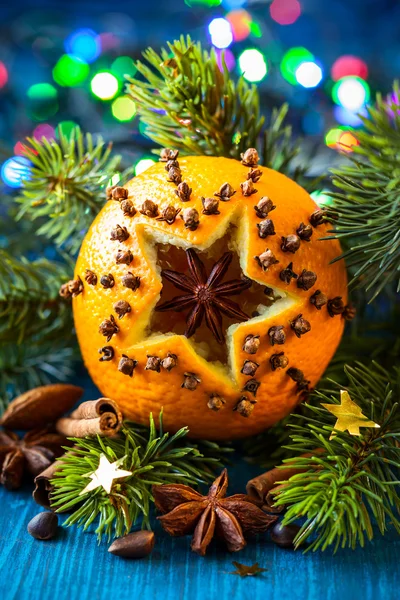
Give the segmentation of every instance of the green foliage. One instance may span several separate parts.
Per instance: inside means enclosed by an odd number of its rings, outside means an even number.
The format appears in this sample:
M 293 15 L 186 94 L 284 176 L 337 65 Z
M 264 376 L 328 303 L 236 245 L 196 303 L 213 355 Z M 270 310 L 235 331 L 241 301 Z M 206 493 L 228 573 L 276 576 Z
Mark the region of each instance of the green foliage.
M 354 275 L 351 283 L 359 285 L 374 298 L 380 293 L 388 283 L 394 282 L 400 292 L 400 166 L 399 157 L 400 133 L 400 113 L 398 105 L 383 98 L 378 93 L 375 107 L 367 107 L 368 117 L 362 117 L 364 128 L 356 134 L 360 144 L 354 148 L 354 153 L 349 157 L 349 161 L 340 168 L 332 170 L 334 185 L 340 190 L 333 194 L 334 201 L 333 206 L 328 207 L 328 213 L 333 222 L 332 236 L 344 241 L 348 248 L 338 259 L 346 258 L 347 263 L 353 270 Z M 399 98 L 399 85 L 394 83 L 394 97 Z
M 159 430 L 157 432 L 152 414 L 150 417 L 150 428 L 146 430 L 126 421 L 118 438 L 94 438 L 74 439 L 73 453 L 67 453 L 62 459 L 54 480 L 55 491 L 52 495 L 52 506 L 60 511 L 76 508 L 66 521 L 67 525 L 77 524 L 87 530 L 94 522 L 98 522 L 96 532 L 100 540 L 104 534 L 109 538 L 121 536 L 129 532 L 141 515 L 143 528 L 150 528 L 149 518 L 152 501 L 151 485 L 177 482 L 190 485 L 196 485 L 214 480 L 214 470 L 223 467 L 222 461 L 231 448 L 219 448 L 217 444 L 205 441 L 199 445 L 191 443 L 182 444 L 182 440 L 188 433 L 186 426 L 173 435 L 163 432 L 162 413 L 159 418 Z M 122 468 L 134 474 L 121 481 L 116 480 L 109 495 L 101 488 L 80 496 L 89 481 L 87 475 L 93 473 L 98 467 L 101 454 L 105 454 L 111 463 L 122 459 Z
M 345 369 L 348 380 L 347 389 L 352 399 L 362 410 L 367 417 L 380 424 L 380 428 L 361 428 L 361 436 L 352 436 L 345 432 L 339 432 L 330 440 L 336 418 L 321 405 L 307 406 L 307 416 L 297 416 L 290 426 L 292 431 L 290 449 L 296 456 L 288 460 L 291 466 L 305 470 L 290 479 L 276 497 L 276 505 L 288 505 L 283 523 L 287 524 L 303 517 L 305 520 L 296 539 L 297 546 L 309 541 L 308 550 L 325 549 L 332 546 L 335 550 L 339 547 L 363 545 L 366 539 L 371 540 L 373 536 L 371 515 L 376 520 L 380 533 L 384 534 L 390 523 L 400 533 L 400 506 L 399 483 L 400 453 L 400 412 L 398 403 L 400 391 L 400 370 L 386 371 L 375 362 L 368 367 L 360 364 Z M 318 396 L 319 402 L 339 404 L 335 392 L 327 394 L 319 392 Z M 330 382 L 337 388 L 336 382 Z M 310 457 L 301 456 L 310 453 Z
M 20 195 L 16 200 L 21 206 L 17 217 L 29 220 L 38 220 L 37 233 L 53 240 L 58 246 L 62 245 L 73 253 L 78 249 L 85 233 L 104 203 L 105 199 L 104 189 L 111 177 L 115 176 L 120 160 L 119 156 L 111 157 L 111 144 L 105 144 L 100 136 L 95 140 L 90 133 L 83 134 L 79 128 L 75 128 L 68 138 L 59 130 L 59 140 L 39 140 L 28 138 L 25 154 L 33 164 L 31 178 L 25 181 Z

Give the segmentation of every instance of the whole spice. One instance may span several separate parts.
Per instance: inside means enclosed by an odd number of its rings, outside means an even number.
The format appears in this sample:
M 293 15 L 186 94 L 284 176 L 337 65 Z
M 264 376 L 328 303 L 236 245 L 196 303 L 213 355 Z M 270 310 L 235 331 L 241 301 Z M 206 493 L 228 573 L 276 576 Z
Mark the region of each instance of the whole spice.
M 27 529 L 28 533 L 33 537 L 38 540 L 44 541 L 52 539 L 56 536 L 58 528 L 58 517 L 55 513 L 51 512 L 42 512 L 34 517 L 29 523 Z
M 117 405 L 114 401 L 108 398 L 101 398 L 99 399 L 82 403 L 69 417 L 63 417 L 56 422 L 56 428 L 58 432 L 67 437 L 79 438 L 83 438 L 87 436 L 115 436 L 122 427 L 123 418 L 122 414 Z
M 317 227 L 325 222 L 326 218 L 326 211 L 322 209 L 319 209 L 315 211 L 310 215 L 309 220 L 311 224 L 313 227 Z
M 225 401 L 222 397 L 217 394 L 211 394 L 207 404 L 208 408 L 209 408 L 214 411 L 219 411 L 225 405 Z
M 227 182 L 222 185 L 221 186 L 217 192 L 214 192 L 214 196 L 220 197 L 221 201 L 226 202 L 230 200 L 230 199 L 236 192 L 231 185 Z
M 280 345 L 284 344 L 286 340 L 286 335 L 284 330 L 284 326 L 280 325 L 278 326 L 272 326 L 268 331 L 268 336 L 270 340 L 271 345 L 274 346 L 275 344 Z
M 248 173 L 247 175 L 247 179 L 253 181 L 253 183 L 257 183 L 260 179 L 262 175 L 262 173 L 261 169 L 257 168 L 251 168 Z
M 79 276 L 77 279 L 71 280 L 61 286 L 59 291 L 59 295 L 64 298 L 75 297 L 82 293 L 84 288 L 83 283 Z
M 255 379 L 249 379 L 245 384 L 242 391 L 251 393 L 254 397 L 257 395 L 258 388 L 260 387 L 261 383 Z
M 127 273 L 127 274 L 122 277 L 121 281 L 123 286 L 134 291 L 136 291 L 140 286 L 141 282 L 140 277 L 133 275 L 132 271 Z
M 273 204 L 272 200 L 269 197 L 265 196 L 260 199 L 260 200 L 256 206 L 254 206 L 254 207 L 257 217 L 262 218 L 262 219 L 267 217 L 269 213 L 270 212 L 276 208 Z
M 172 205 L 170 205 L 165 208 L 161 211 L 161 216 L 156 219 L 159 221 L 164 221 L 168 223 L 168 224 L 172 224 L 174 223 L 177 216 L 181 210 L 180 208 L 176 208 Z
M 120 206 L 124 216 L 131 217 L 135 215 L 136 213 L 136 209 L 133 204 L 131 200 L 127 199 L 121 201 Z
M 88 269 L 86 269 L 85 276 L 85 280 L 89 285 L 93 285 L 94 287 L 97 283 L 97 279 L 98 281 L 97 275 L 92 271 Z
M 148 199 L 143 202 L 140 212 L 146 216 L 150 218 L 154 218 L 158 216 L 158 205 L 154 202 Z
M 168 174 L 168 179 L 167 181 L 175 183 L 177 185 L 181 183 L 182 181 L 182 174 L 180 169 L 174 166 L 169 169 Z
M 241 189 L 242 193 L 245 197 L 250 196 L 253 194 L 257 193 L 257 189 L 254 188 L 254 185 L 252 180 L 246 180 L 246 181 L 240 184 Z
M 220 214 L 220 211 L 218 210 L 219 206 L 219 201 L 214 198 L 206 198 L 202 197 L 203 210 L 202 213 L 206 215 L 211 215 Z
M 356 308 L 351 304 L 347 304 L 349 305 L 346 305 L 342 314 L 343 318 L 347 321 L 350 321 L 354 319 L 356 315 Z
M 119 362 L 118 366 L 118 370 L 125 375 L 132 377 L 134 370 L 137 365 L 137 361 L 131 358 L 124 354 L 123 353 L 122 357 Z
M 117 224 L 116 227 L 111 230 L 111 232 L 110 239 L 114 241 L 124 242 L 125 241 L 129 238 L 129 233 L 126 228 L 127 227 L 121 227 L 121 226 Z
M 174 190 L 179 199 L 183 202 L 188 202 L 190 199 L 190 195 L 191 197 L 192 190 L 186 182 L 183 182 L 178 185 L 176 190 Z
M 273 221 L 270 219 L 266 219 L 257 224 L 258 231 L 259 235 L 259 237 L 263 239 L 271 235 L 275 235 L 275 230 Z
M 285 283 L 290 285 L 291 279 L 297 279 L 298 275 L 293 271 L 293 262 L 290 262 L 287 267 L 280 272 L 280 279 Z
M 173 536 L 181 536 L 193 533 L 191 549 L 202 556 L 206 554 L 207 548 L 217 530 L 230 551 L 235 553 L 246 546 L 245 536 L 258 534 L 265 531 L 276 521 L 276 517 L 272 517 L 262 512 L 250 497 L 243 494 L 238 494 L 227 498 L 228 476 L 226 468 L 212 485 L 207 496 L 203 496 L 188 486 L 179 484 L 172 484 L 153 486 L 153 494 L 157 509 L 165 515 L 158 518 L 166 532 Z
M 313 228 L 309 225 L 305 225 L 302 221 L 296 231 L 297 234 L 302 241 L 304 241 L 309 242 L 312 236 L 313 232 Z
M 197 387 L 200 382 L 201 384 L 201 379 L 195 374 L 190 372 L 186 372 L 185 374 L 184 372 L 184 380 L 181 386 L 181 387 L 191 391 L 194 391 Z
M 311 326 L 309 322 L 305 319 L 302 316 L 302 314 L 298 314 L 296 318 L 291 321 L 290 320 L 290 325 L 297 337 L 299 338 L 311 330 Z
M 345 308 L 344 301 L 343 303 L 342 297 L 337 296 L 332 299 L 329 299 L 327 303 L 327 309 L 330 316 L 333 317 L 335 316 L 340 315 L 344 312 Z
M 158 372 L 159 374 L 161 367 L 161 360 L 159 357 L 155 356 L 149 356 L 148 354 L 147 358 L 147 362 L 145 368 L 145 370 L 149 370 Z
M 279 263 L 279 260 L 277 260 L 274 254 L 271 250 L 267 248 L 263 253 L 258 256 L 255 256 L 254 258 L 263 271 L 267 271 L 269 268 L 275 264 Z
M 131 308 L 130 304 L 126 301 L 124 300 L 120 300 L 115 303 L 113 307 L 113 308 L 120 320 L 121 319 L 127 314 L 131 312 Z
M 286 373 L 291 379 L 297 383 L 302 383 L 305 379 L 303 371 L 297 368 L 293 367 L 292 367 L 288 369 L 287 369 Z
M 296 537 L 300 530 L 300 526 L 295 524 L 283 525 L 280 523 L 276 523 L 273 527 L 270 532 L 271 540 L 277 545 L 282 548 L 289 549 L 294 549 L 294 541 Z
M 133 255 L 131 251 L 129 250 L 119 249 L 117 253 L 115 258 L 117 264 L 121 264 L 130 265 L 133 259 Z
M 101 285 L 106 289 L 109 289 L 115 286 L 115 282 L 114 278 L 112 274 L 109 274 L 101 276 L 100 281 Z
M 288 358 L 284 355 L 284 352 L 279 352 L 281 353 L 276 353 L 272 355 L 271 354 L 270 361 L 271 367 L 273 371 L 278 370 L 276 369 L 286 368 L 289 362 Z
M 241 396 L 243 397 L 240 397 L 234 409 L 234 411 L 236 411 L 242 416 L 246 418 L 250 417 L 254 409 L 255 403 L 256 405 L 256 400 L 252 399 L 252 400 L 249 399 L 245 396 Z
M 236 569 L 235 571 L 230 572 L 230 574 L 236 574 L 242 577 L 255 576 L 259 574 L 267 571 L 267 569 L 260 567 L 258 562 L 257 562 L 250 566 L 234 561 L 232 562 Z
M 310 303 L 315 306 L 316 310 L 321 310 L 322 306 L 326 305 L 328 301 L 328 300 L 327 296 L 319 290 L 316 290 L 310 297 Z
M 76 402 L 80 399 L 84 390 L 80 387 L 68 384 L 51 384 L 34 388 L 15 398 L 7 407 L 1 419 L 0 424 L 5 428 L 28 431 L 27 430 L 43 427 L 53 422 L 73 407 Z
M 101 362 L 107 362 L 112 360 L 114 356 L 114 350 L 112 346 L 105 346 L 101 348 L 100 348 L 98 352 L 102 355 L 99 360 Z
M 173 159 L 166 161 L 165 167 L 164 167 L 166 172 L 167 172 L 173 167 L 179 169 L 179 162 L 176 160 L 171 160 Z
M 247 376 L 254 376 L 259 366 L 259 364 L 255 362 L 248 360 L 246 360 L 243 365 L 241 371 L 241 373 Z
M 297 280 L 297 287 L 306 291 L 307 291 L 312 288 L 315 284 L 317 280 L 317 275 L 312 271 L 308 271 L 310 270 L 303 269 L 302 273 L 300 275 Z
M 242 164 L 249 167 L 256 167 L 259 161 L 259 156 L 257 150 L 254 148 L 250 148 L 245 151 L 245 152 L 241 154 L 241 159 Z
M 61 465 L 60 461 L 56 460 L 47 468 L 36 476 L 34 480 L 35 486 L 32 496 L 35 502 L 39 505 L 47 509 L 51 509 L 51 494 L 55 488 L 54 487 L 51 482 L 54 478 L 55 474 Z
M 160 156 L 159 161 L 162 162 L 167 162 L 170 160 L 176 160 L 179 154 L 179 150 L 175 150 L 167 148 L 163 148 L 160 153 Z
M 294 254 L 300 247 L 300 237 L 294 234 L 291 234 L 287 236 L 286 237 L 282 236 L 282 241 L 281 248 L 283 252 L 289 252 Z
M 119 332 L 119 328 L 117 324 L 113 315 L 110 315 L 110 319 L 106 319 L 100 324 L 99 329 L 99 333 L 107 338 L 107 342 L 111 341 L 112 336 L 118 333 Z
M 260 344 L 260 336 L 256 335 L 247 335 L 244 341 L 243 350 L 243 351 L 249 354 L 256 354 L 259 348 Z
M 113 186 L 111 189 L 111 196 L 113 200 L 119 201 L 124 200 L 128 198 L 128 191 L 126 188 L 119 186 Z M 108 191 L 109 187 L 107 190 L 107 197 L 109 197 Z
M 186 228 L 192 231 L 194 231 L 198 228 L 199 224 L 199 215 L 198 211 L 194 208 L 186 208 L 184 210 L 181 215 L 180 215 L 184 223 L 185 227 Z
M 168 353 L 166 358 L 162 359 L 161 364 L 162 367 L 169 372 L 170 371 L 176 366 L 177 362 L 177 358 L 176 354 Z
M 248 320 L 248 316 L 240 309 L 239 305 L 230 300 L 226 296 L 236 295 L 249 288 L 253 283 L 248 279 L 232 280 L 226 283 L 221 283 L 228 269 L 233 257 L 232 252 L 227 252 L 217 261 L 208 277 L 203 263 L 193 249 L 188 249 L 186 253 L 189 268 L 190 276 L 171 270 L 163 270 L 161 275 L 179 289 L 183 289 L 186 293 L 182 296 L 177 296 L 172 299 L 157 306 L 156 310 L 161 312 L 170 310 L 179 312 L 187 308 L 191 309 L 187 317 L 187 327 L 185 333 L 186 338 L 192 336 L 205 318 L 207 325 L 220 345 L 225 341 L 222 326 L 221 312 L 237 321 L 243 321 Z
M 152 553 L 155 543 L 155 534 L 151 531 L 142 530 L 131 533 L 121 538 L 115 540 L 111 545 L 107 551 L 111 554 L 125 558 L 138 559 L 148 556 Z

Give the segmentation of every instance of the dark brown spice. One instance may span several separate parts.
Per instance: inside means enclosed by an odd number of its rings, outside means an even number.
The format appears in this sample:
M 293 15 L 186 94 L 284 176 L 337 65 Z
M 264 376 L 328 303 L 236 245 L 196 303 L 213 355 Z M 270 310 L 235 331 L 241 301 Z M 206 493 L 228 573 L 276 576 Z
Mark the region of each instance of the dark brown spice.
M 77 297 L 78 295 L 82 293 L 84 288 L 83 283 L 79 275 L 77 279 L 71 280 L 61 286 L 59 291 L 59 295 L 63 298 Z
M 106 189 L 106 199 L 108 200 L 112 199 L 112 193 L 116 186 L 108 186 Z
M 346 305 L 342 314 L 343 318 L 347 321 L 350 321 L 354 319 L 356 315 L 356 308 L 351 304 L 347 304 L 349 305 Z
M 106 337 L 108 343 L 110 341 L 113 336 L 119 332 L 119 328 L 117 324 L 113 315 L 110 315 L 110 318 L 105 320 L 100 324 L 99 329 L 99 333 Z
M 218 197 L 222 200 L 221 201 L 225 202 L 229 201 L 232 196 L 235 195 L 236 192 L 231 185 L 227 182 L 225 182 L 225 183 L 221 185 L 218 191 L 213 194 Z
M 326 211 L 322 209 L 319 209 L 315 211 L 310 215 L 309 220 L 311 224 L 313 227 L 317 227 L 325 222 L 326 218 Z
M 271 540 L 277 545 L 282 548 L 289 549 L 295 549 L 294 541 L 301 528 L 297 524 L 282 525 L 281 523 L 277 523 L 271 531 Z
M 172 224 L 174 223 L 177 216 L 181 210 L 180 208 L 176 208 L 172 205 L 168 206 L 162 210 L 161 216 L 156 219 L 159 221 L 164 221 L 171 225 Z
M 133 259 L 133 255 L 131 251 L 129 250 L 119 249 L 116 255 L 115 259 L 117 264 L 121 264 L 130 265 Z
M 283 345 L 285 343 L 286 339 L 286 335 L 284 330 L 284 326 L 280 325 L 278 326 L 273 326 L 268 330 L 268 334 L 267 334 L 270 340 L 271 345 L 274 346 L 275 344 L 279 345 Z
M 245 152 L 241 154 L 241 159 L 242 164 L 249 167 L 256 167 L 259 161 L 259 156 L 257 150 L 254 148 L 250 148 L 245 151 Z
M 247 376 L 254 376 L 259 366 L 259 364 L 255 362 L 248 360 L 246 360 L 243 365 L 241 371 L 241 373 Z
M 91 285 L 95 286 L 97 283 L 97 275 L 92 271 L 88 269 L 86 269 L 85 276 L 85 281 L 90 285 Z
M 315 284 L 317 280 L 317 275 L 312 271 L 308 271 L 310 270 L 303 269 L 302 273 L 300 275 L 297 280 L 297 287 L 306 291 L 307 291 L 312 288 Z
M 304 241 L 309 242 L 312 236 L 313 232 L 313 228 L 309 225 L 305 225 L 302 221 L 296 231 L 297 234 L 302 241 Z
M 199 224 L 199 215 L 198 211 L 194 208 L 186 208 L 181 215 L 180 215 L 184 223 L 185 227 L 186 228 L 192 231 L 194 231 L 198 228 Z
M 134 370 L 138 363 L 137 361 L 131 358 L 124 354 L 123 353 L 122 357 L 119 362 L 118 366 L 118 370 L 125 375 L 132 377 L 133 375 Z
M 186 372 L 185 374 L 184 372 L 184 380 L 181 386 L 181 387 L 191 391 L 197 390 L 196 389 L 199 383 L 201 383 L 201 379 L 195 374 L 190 372 Z
M 230 572 L 230 574 L 236 574 L 242 577 L 246 577 L 250 576 L 251 577 L 256 576 L 261 573 L 265 572 L 269 569 L 261 568 L 257 562 L 252 565 L 247 565 L 240 563 L 236 561 L 232 561 L 233 566 L 237 569 L 234 571 Z
M 331 317 L 335 316 L 340 315 L 344 312 L 345 308 L 344 301 L 343 303 L 342 297 L 337 296 L 332 299 L 329 299 L 327 305 L 328 312 Z
M 259 386 L 260 388 L 261 383 L 255 379 L 254 378 L 249 380 L 245 383 L 245 384 L 242 391 L 251 393 L 254 397 L 256 396 Z
M 160 153 L 160 156 L 159 161 L 162 162 L 167 162 L 170 160 L 176 160 L 179 154 L 179 150 L 175 150 L 167 148 L 163 148 Z
M 223 398 L 217 394 L 211 394 L 207 405 L 210 409 L 217 412 L 218 411 L 224 406 L 226 402 L 225 402 L 224 398 Z
M 158 216 L 158 205 L 154 202 L 148 199 L 143 202 L 140 212 L 146 216 L 150 218 L 154 218 Z
M 298 275 L 293 271 L 293 262 L 290 262 L 286 268 L 281 271 L 279 276 L 282 281 L 287 284 L 290 284 L 292 278 L 293 279 L 297 279 Z
M 147 358 L 147 362 L 145 368 L 145 370 L 149 370 L 158 372 L 159 373 L 161 369 L 161 360 L 159 357 L 155 356 L 148 355 Z
M 319 310 L 326 304 L 327 304 L 328 300 L 327 296 L 319 290 L 316 290 L 310 297 L 310 303 L 315 306 L 316 309 Z
M 256 206 L 254 206 L 254 207 L 257 217 L 262 218 L 266 218 L 270 212 L 276 208 L 273 204 L 272 200 L 269 197 L 265 196 L 260 199 L 260 200 Z
M 219 201 L 214 198 L 206 198 L 202 197 L 203 210 L 202 213 L 206 215 L 213 215 L 220 214 L 220 211 L 218 210 L 219 206 Z
M 100 281 L 101 285 L 106 289 L 114 288 L 115 282 L 114 278 L 112 274 L 108 274 L 106 275 L 101 276 Z
M 283 252 L 289 252 L 294 254 L 300 247 L 300 239 L 297 235 L 293 234 L 291 234 L 287 236 L 286 237 L 282 236 L 282 241 L 281 248 Z
M 242 190 L 242 194 L 246 197 L 250 196 L 253 194 L 257 193 L 258 190 L 254 188 L 254 185 L 252 180 L 246 180 L 246 181 L 240 184 L 241 190 Z
M 178 185 L 176 190 L 174 190 L 179 199 L 183 202 L 188 202 L 190 199 L 190 195 L 191 197 L 192 190 L 186 182 L 183 182 Z
M 286 368 L 289 362 L 288 358 L 284 355 L 284 352 L 279 352 L 281 353 L 276 353 L 272 355 L 271 354 L 270 361 L 271 367 L 273 371 L 274 371 L 281 368 Z
M 98 352 L 103 355 L 99 358 L 100 363 L 101 362 L 106 362 L 111 361 L 114 357 L 114 350 L 112 346 L 105 346 L 101 348 L 100 348 Z
M 263 253 L 258 256 L 255 256 L 254 258 L 263 271 L 267 271 L 270 267 L 280 262 L 277 260 L 274 254 L 271 250 L 267 248 Z
M 296 318 L 289 322 L 292 329 L 298 338 L 305 334 L 311 330 L 311 326 L 309 322 L 305 319 L 302 316 L 302 314 L 298 314 Z
M 254 409 L 255 403 L 256 405 L 256 400 L 252 399 L 251 400 L 246 397 L 247 396 L 243 396 L 239 398 L 239 399 L 233 410 L 237 412 L 242 416 L 246 418 L 250 417 Z
M 291 379 L 297 383 L 301 383 L 305 380 L 303 371 L 297 368 L 293 367 L 287 369 L 286 373 Z
M 258 231 L 259 235 L 259 237 L 263 239 L 267 237 L 268 236 L 274 235 L 276 234 L 273 221 L 270 219 L 266 219 L 257 224 Z
M 124 215 L 124 216 L 131 217 L 135 215 L 137 211 L 136 210 L 134 206 L 132 201 L 128 199 L 121 201 L 120 206 L 121 209 Z
M 175 183 L 177 185 L 181 183 L 182 183 L 182 174 L 180 169 L 176 167 L 171 167 L 168 172 L 168 179 L 167 181 Z
M 247 335 L 244 341 L 243 350 L 243 351 L 249 354 L 256 354 L 259 348 L 260 344 L 260 336 L 258 335 Z
M 262 173 L 261 169 L 257 168 L 251 168 L 248 173 L 247 175 L 247 179 L 253 181 L 253 183 L 257 183 L 260 179 L 263 173 Z
M 168 173 L 171 168 L 174 168 L 179 169 L 179 162 L 176 160 L 168 160 L 165 165 L 165 171 Z
M 165 370 L 170 371 L 176 366 L 177 362 L 177 355 L 170 353 L 168 353 L 166 358 L 165 358 L 161 361 L 161 365 Z
M 29 523 L 27 529 L 29 534 L 33 537 L 38 540 L 44 541 L 52 539 L 57 535 L 58 527 L 58 516 L 53 512 L 42 512 L 35 516 Z
M 115 540 L 108 549 L 108 552 L 116 556 L 131 559 L 140 559 L 149 556 L 153 550 L 155 542 L 155 537 L 154 532 L 145 530 L 137 531 Z
M 121 281 L 123 286 L 135 291 L 140 287 L 141 281 L 140 277 L 133 275 L 133 273 L 129 272 L 127 274 L 122 277 Z
M 126 188 L 119 186 L 114 186 L 111 192 L 111 196 L 113 200 L 118 201 L 124 200 L 128 198 L 128 191 Z
M 114 305 L 114 310 L 120 319 L 121 319 L 127 314 L 131 312 L 131 307 L 130 305 L 127 301 L 123 300 L 118 300 Z
M 124 242 L 125 241 L 129 238 L 129 233 L 126 228 L 127 227 L 121 227 L 121 226 L 117 224 L 116 227 L 111 230 L 111 234 L 110 239 L 114 241 Z

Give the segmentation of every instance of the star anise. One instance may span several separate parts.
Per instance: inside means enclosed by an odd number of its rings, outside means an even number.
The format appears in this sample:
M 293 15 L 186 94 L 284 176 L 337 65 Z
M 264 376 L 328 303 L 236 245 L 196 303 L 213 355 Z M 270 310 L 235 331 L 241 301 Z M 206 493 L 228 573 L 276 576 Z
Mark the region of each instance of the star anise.
M 156 311 L 174 311 L 179 312 L 190 309 L 186 319 L 187 326 L 185 333 L 186 338 L 192 336 L 205 318 L 207 326 L 220 344 L 224 343 L 224 335 L 222 329 L 222 317 L 221 313 L 240 322 L 248 320 L 249 316 L 242 311 L 238 304 L 229 300 L 227 296 L 236 295 L 251 287 L 252 281 L 246 278 L 220 283 L 228 269 L 233 257 L 232 252 L 226 252 L 214 265 L 208 278 L 205 267 L 193 248 L 186 251 L 190 275 L 186 275 L 170 270 L 163 270 L 162 275 L 176 287 L 186 293 L 162 304 L 157 307 Z
M 6 430 L 0 432 L 0 483 L 10 490 L 18 489 L 21 486 L 24 473 L 27 472 L 33 478 L 43 471 L 59 456 L 63 454 L 62 446 L 68 445 L 67 439 L 63 436 L 56 433 L 52 433 L 47 429 L 42 430 L 35 430 L 28 432 L 21 440 L 15 432 Z
M 191 547 L 194 552 L 204 556 L 209 545 L 216 532 L 225 542 L 230 552 L 237 552 L 246 546 L 245 535 L 257 534 L 266 531 L 278 518 L 266 514 L 256 505 L 255 501 L 245 494 L 238 494 L 225 498 L 228 485 L 228 475 L 225 468 L 220 476 L 212 484 L 207 496 L 203 496 L 189 486 L 178 484 L 172 484 L 153 486 L 153 493 L 157 509 L 166 514 L 159 518 L 164 529 L 172 536 L 183 536 L 193 533 Z

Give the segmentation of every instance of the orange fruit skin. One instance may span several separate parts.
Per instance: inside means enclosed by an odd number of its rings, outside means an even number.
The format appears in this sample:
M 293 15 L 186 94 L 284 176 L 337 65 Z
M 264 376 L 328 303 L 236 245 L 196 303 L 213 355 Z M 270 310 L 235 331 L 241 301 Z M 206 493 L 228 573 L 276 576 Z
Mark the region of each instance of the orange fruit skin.
M 281 237 L 294 233 L 301 222 L 308 224 L 310 214 L 318 208 L 306 191 L 284 175 L 260 166 L 264 174 L 255 185 L 258 193 L 244 197 L 239 184 L 245 181 L 249 169 L 234 159 L 207 157 L 179 157 L 183 179 L 192 189 L 190 201 L 183 204 L 175 194 L 176 184 L 168 182 L 163 163 L 156 164 L 130 181 L 126 188 L 138 212 L 132 217 L 124 216 L 117 201 L 109 200 L 93 223 L 84 240 L 76 265 L 75 275 L 84 281 L 84 291 L 73 300 L 75 325 L 84 361 L 93 380 L 104 396 L 112 398 L 118 403 L 125 417 L 146 425 L 151 411 L 155 417 L 163 407 L 165 428 L 173 432 L 184 426 L 190 427 L 190 437 L 219 440 L 239 438 L 255 434 L 273 425 L 291 412 L 299 401 L 296 385 L 283 369 L 272 371 L 269 360 L 273 353 L 284 351 L 290 365 L 302 370 L 311 387 L 315 386 L 332 358 L 343 333 L 344 320 L 341 316 L 329 317 L 326 305 L 319 311 L 310 302 L 310 297 L 318 288 L 330 298 L 341 296 L 347 303 L 347 280 L 344 262 L 329 263 L 342 252 L 338 240 L 321 241 L 328 229 L 327 224 L 315 228 L 310 242 L 303 241 L 295 255 L 281 251 Z M 231 222 L 237 223 L 237 244 L 243 271 L 252 279 L 285 292 L 289 299 L 271 307 L 278 312 L 250 320 L 233 327 L 230 368 L 218 368 L 197 354 L 195 347 L 182 335 L 157 336 L 148 339 L 145 327 L 160 296 L 161 278 L 155 266 L 155 254 L 149 256 L 149 243 L 166 235 L 173 237 L 173 244 L 203 250 L 223 235 Z M 188 231 L 179 216 L 172 225 L 143 216 L 139 211 L 145 199 L 152 199 L 162 209 L 171 204 L 182 209 L 195 206 L 201 216 L 198 230 Z M 247 419 L 233 410 L 249 377 L 239 373 L 246 359 L 260 363 L 255 377 L 260 383 L 253 412 Z M 276 235 L 261 240 L 256 226 L 260 221 L 253 208 L 262 196 L 269 196 L 277 207 L 267 216 L 274 221 Z M 319 279 L 309 291 L 299 290 L 294 279 L 287 286 L 278 275 L 292 260 L 294 272 L 300 274 L 303 268 L 314 271 Z M 203 215 L 201 197 L 212 197 L 224 182 L 229 182 L 237 192 L 228 202 L 219 202 L 220 215 Z M 148 354 L 166 358 L 168 351 L 178 356 L 177 366 L 168 372 L 162 368 L 160 373 L 145 369 Z M 84 280 L 86 268 L 92 270 L 98 277 L 111 272 L 116 283 L 112 289 L 89 285 Z M 108 344 L 99 331 L 100 322 L 114 314 L 120 330 Z M 288 323 L 300 313 L 310 322 L 312 330 L 298 339 Z M 272 347 L 266 333 L 273 325 L 285 325 L 286 344 Z M 264 272 L 253 258 L 270 248 L 280 262 Z M 118 371 L 118 363 L 123 353 L 138 361 L 132 378 Z M 241 347 L 248 334 L 260 336 L 261 345 L 255 355 L 246 354 Z M 129 271 L 141 278 L 140 289 L 133 291 L 122 286 L 121 278 Z M 126 227 L 131 236 L 124 242 L 110 241 L 110 231 L 118 224 Z M 118 300 L 128 300 L 133 311 L 119 321 L 112 305 Z M 181 387 L 185 371 L 195 373 L 201 380 L 196 390 L 191 391 Z M 116 264 L 115 255 L 119 248 L 130 249 L 134 257 L 130 266 Z M 217 413 L 206 406 L 212 393 L 224 397 L 225 405 Z M 115 354 L 110 362 L 99 362 L 99 348 L 112 344 Z M 240 296 L 232 299 L 240 302 Z

